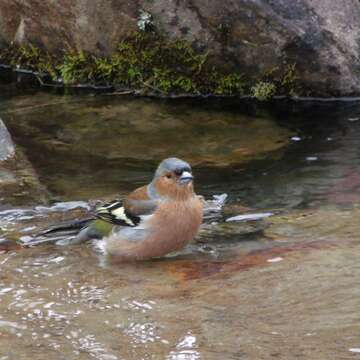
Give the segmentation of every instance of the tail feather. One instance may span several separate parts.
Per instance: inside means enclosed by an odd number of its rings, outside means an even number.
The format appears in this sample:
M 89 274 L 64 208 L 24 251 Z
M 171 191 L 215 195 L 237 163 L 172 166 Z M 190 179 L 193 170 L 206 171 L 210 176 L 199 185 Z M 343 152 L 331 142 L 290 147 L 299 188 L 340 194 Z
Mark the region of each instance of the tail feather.
M 36 236 L 47 236 L 54 233 L 63 232 L 69 231 L 78 232 L 83 228 L 89 224 L 94 218 L 95 217 L 88 217 L 88 218 L 77 220 L 72 220 L 55 225 L 37 234 Z
M 89 218 L 73 220 L 57 224 L 43 231 L 36 234 L 30 241 L 26 242 L 25 246 L 34 246 L 42 244 L 55 243 L 67 239 L 67 240 L 74 239 L 80 233 L 82 229 L 86 228 L 89 224 L 95 217 L 87 217 Z

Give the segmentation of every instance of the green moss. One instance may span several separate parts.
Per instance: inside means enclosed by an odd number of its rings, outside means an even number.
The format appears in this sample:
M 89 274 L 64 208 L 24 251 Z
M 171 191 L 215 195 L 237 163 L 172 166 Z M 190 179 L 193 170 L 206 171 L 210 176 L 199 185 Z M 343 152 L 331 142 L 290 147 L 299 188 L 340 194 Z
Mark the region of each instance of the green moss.
M 275 96 L 276 92 L 277 89 L 275 83 L 260 81 L 254 85 L 251 89 L 251 95 L 255 98 L 261 101 L 269 100 Z
M 280 82 L 280 85 L 284 94 L 287 94 L 291 96 L 296 96 L 299 91 L 300 91 L 298 83 L 299 77 L 297 74 L 296 65 L 294 62 L 293 64 L 287 65 L 284 70 L 283 75 Z
M 244 94 L 244 90 L 246 86 L 246 82 L 243 80 L 243 76 L 238 74 L 229 74 L 225 75 L 221 74 L 220 75 L 216 75 L 217 77 L 215 81 L 214 93 L 216 94 L 223 95 L 231 95 L 235 93 L 238 94 Z
M 83 51 L 77 52 L 74 51 L 64 55 L 62 64 L 58 66 L 59 73 L 65 84 L 70 84 L 78 82 L 88 82 L 88 61 L 87 57 Z
M 78 84 L 109 85 L 119 89 L 134 89 L 139 90 L 143 93 L 156 93 L 164 95 L 173 94 L 193 94 L 242 95 L 250 91 L 253 96 L 260 99 L 268 99 L 274 95 L 283 93 L 294 94 L 295 83 L 297 79 L 295 65 L 288 66 L 282 74 L 278 68 L 274 68 L 264 74 L 256 83 L 247 81 L 242 73 L 222 71 L 212 65 L 209 59 L 208 53 L 195 50 L 189 43 L 183 40 L 168 40 L 155 31 L 140 31 L 132 34 L 119 43 L 116 50 L 111 57 L 94 56 L 81 50 L 68 50 L 57 56 L 52 55 L 32 45 L 17 47 L 13 45 L 4 50 L 0 51 L 0 63 L 8 64 L 15 68 L 27 69 L 41 74 L 47 73 L 54 83 L 61 79 L 65 86 Z
M 43 74 L 48 74 L 52 77 L 56 77 L 57 73 L 56 68 L 57 61 L 56 58 L 47 52 L 41 50 L 33 45 L 29 45 L 18 47 L 14 45 L 10 45 L 9 47 L 1 51 L 0 52 L 0 63 L 6 64 L 10 65 L 15 68 L 20 68 L 29 70 Z
M 204 66 L 207 61 L 207 54 L 199 54 L 186 42 L 181 40 L 167 41 L 161 36 L 153 32 L 140 32 L 132 35 L 120 43 L 117 50 L 112 59 L 117 68 L 117 72 L 115 81 L 120 84 L 131 87 L 156 90 L 167 93 L 172 92 L 193 92 L 205 90 L 204 77 Z
M 265 71 L 262 75 L 250 89 L 250 92 L 253 97 L 261 101 L 269 100 L 275 96 L 295 96 L 299 93 L 300 89 L 298 85 L 299 76 L 297 75 L 296 64 L 289 64 L 282 68 L 275 66 Z

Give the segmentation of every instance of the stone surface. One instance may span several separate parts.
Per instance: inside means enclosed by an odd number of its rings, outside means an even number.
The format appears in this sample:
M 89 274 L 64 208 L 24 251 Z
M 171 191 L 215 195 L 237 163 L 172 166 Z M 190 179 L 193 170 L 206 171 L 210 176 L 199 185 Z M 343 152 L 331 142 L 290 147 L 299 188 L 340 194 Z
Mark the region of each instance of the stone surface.
M 3 161 L 12 157 L 15 153 L 15 147 L 10 135 L 5 125 L 1 119 L 0 120 L 0 161 Z
M 31 165 L 20 149 L 16 148 L 12 140 L 11 136 L 2 120 L 0 118 L 0 202 L 3 204 L 21 205 L 35 203 L 46 203 L 48 196 L 48 194 L 44 187 L 40 184 L 38 177 Z
M 172 37 L 185 38 L 200 48 L 209 51 L 214 61 L 226 68 L 235 69 L 255 78 L 274 67 L 296 63 L 301 79 L 303 94 L 320 95 L 360 95 L 358 22 L 360 18 L 360 3 L 355 0 L 299 0 L 295 1 L 275 0 L 225 0 L 221 1 L 195 0 L 190 1 L 160 0 L 155 1 L 141 0 L 135 2 L 108 0 L 63 0 L 59 1 L 25 0 L 0 0 L 0 45 L 12 41 L 19 43 L 33 43 L 43 46 L 51 51 L 72 47 L 81 48 L 92 52 L 110 54 L 121 37 L 136 29 L 140 9 L 144 9 L 152 14 L 156 28 Z

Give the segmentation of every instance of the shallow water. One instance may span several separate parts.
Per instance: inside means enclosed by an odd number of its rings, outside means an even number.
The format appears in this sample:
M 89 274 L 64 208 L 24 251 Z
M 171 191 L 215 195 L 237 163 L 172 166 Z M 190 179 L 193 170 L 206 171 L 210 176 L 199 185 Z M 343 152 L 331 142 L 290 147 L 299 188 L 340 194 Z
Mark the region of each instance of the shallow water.
M 219 168 L 216 173 L 221 174 L 224 168 L 239 165 L 251 159 L 263 159 L 271 154 L 275 157 L 288 142 L 290 135 L 290 131 L 274 122 L 266 116 L 251 117 L 245 113 L 240 114 L 233 110 L 225 110 L 215 104 L 198 105 L 185 102 L 154 101 L 149 99 L 116 98 L 109 96 L 60 97 L 48 94 L 40 94 L 35 96 L 21 96 L 4 101 L 0 105 L 1 114 L 18 144 L 23 146 L 29 158 L 38 170 L 39 174 L 50 190 L 65 199 L 82 198 L 86 199 L 90 196 L 105 196 L 111 189 L 114 193 L 131 190 L 135 184 L 141 184 L 149 180 L 154 169 L 163 158 L 175 155 L 188 160 L 193 166 L 202 168 L 211 167 Z M 197 173 L 205 179 L 210 172 Z
M 228 192 L 229 201 L 220 218 L 214 222 L 205 224 L 196 242 L 180 253 L 156 260 L 133 264 L 113 264 L 93 250 L 91 245 L 69 246 L 44 245 L 29 249 L 6 252 L 0 255 L 0 359 L 191 359 L 350 359 L 358 357 L 360 300 L 358 282 L 360 271 L 357 253 L 359 249 L 360 183 L 358 140 L 360 133 L 360 104 L 276 104 L 267 109 L 229 102 L 159 101 L 108 96 L 82 96 L 64 97 L 41 93 L 6 98 L 0 101 L 0 115 L 52 194 L 54 201 L 98 199 L 124 193 L 148 181 L 159 159 L 174 154 L 184 157 L 194 164 L 197 192 L 206 196 Z M 1 237 L 23 240 L 52 223 L 79 216 L 87 211 L 85 202 L 67 203 L 54 206 L 4 209 L 0 213 Z M 238 214 L 270 213 L 274 215 L 255 221 L 224 221 Z

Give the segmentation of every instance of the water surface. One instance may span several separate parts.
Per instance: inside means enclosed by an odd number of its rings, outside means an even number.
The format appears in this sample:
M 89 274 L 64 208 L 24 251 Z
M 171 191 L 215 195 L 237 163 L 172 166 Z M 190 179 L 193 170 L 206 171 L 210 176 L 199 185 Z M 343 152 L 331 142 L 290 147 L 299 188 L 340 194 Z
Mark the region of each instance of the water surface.
M 360 300 L 358 282 L 360 267 L 357 254 L 359 250 L 360 182 L 358 141 L 360 133 L 360 106 L 356 104 L 275 104 L 269 108 L 215 101 L 160 101 L 107 96 L 60 96 L 38 93 L 9 97 L 0 101 L 0 115 L 49 190 L 53 201 L 85 200 L 48 207 L 8 208 L 0 212 L 1 237 L 25 239 L 52 223 L 86 213 L 87 200 L 122 195 L 149 180 L 158 160 L 175 154 L 193 163 L 197 192 L 207 197 L 224 192 L 229 193 L 229 201 L 220 218 L 204 226 L 196 242 L 180 253 L 161 259 L 133 264 L 112 264 L 89 245 L 69 246 L 48 245 L 0 254 L 0 359 L 177 359 L 349 359 L 358 357 Z M 228 218 L 242 213 L 273 212 L 273 216 L 262 220 L 246 222 L 225 222 Z

